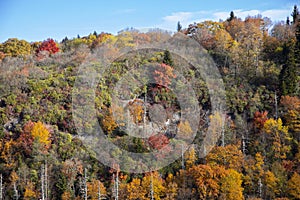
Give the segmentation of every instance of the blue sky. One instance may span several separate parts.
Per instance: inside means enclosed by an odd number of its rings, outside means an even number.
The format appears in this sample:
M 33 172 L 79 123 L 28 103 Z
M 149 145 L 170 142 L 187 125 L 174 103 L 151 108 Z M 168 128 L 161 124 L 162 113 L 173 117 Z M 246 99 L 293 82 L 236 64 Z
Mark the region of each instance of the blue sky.
M 284 20 L 292 13 L 293 5 L 297 4 L 300 8 L 300 0 L 210 0 L 140 0 L 96 0 L 92 1 L 60 0 L 0 0 L 0 42 L 3 42 L 9 38 L 15 37 L 29 41 L 41 41 L 49 38 L 53 38 L 58 41 L 65 37 L 72 38 L 78 35 L 84 36 L 95 31 L 99 33 L 103 31 L 115 34 L 119 31 L 127 27 L 142 28 L 160 28 L 175 31 L 178 20 L 185 27 L 190 23 L 206 20 L 213 20 L 226 19 L 229 15 L 230 11 L 234 11 L 238 17 L 243 18 L 250 15 L 252 16 L 259 13 L 270 18 L 274 21 Z

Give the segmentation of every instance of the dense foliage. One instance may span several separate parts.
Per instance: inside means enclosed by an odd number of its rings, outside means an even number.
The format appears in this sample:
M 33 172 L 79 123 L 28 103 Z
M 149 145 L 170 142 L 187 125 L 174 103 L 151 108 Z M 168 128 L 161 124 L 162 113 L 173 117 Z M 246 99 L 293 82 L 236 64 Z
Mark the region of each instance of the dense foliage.
M 186 80 L 197 79 L 193 84 L 201 110 L 199 131 L 194 133 L 188 122 L 170 122 L 180 111 L 176 97 L 169 88 L 176 77 L 175 71 L 180 69 L 181 65 L 189 65 L 167 49 L 156 52 L 141 52 L 128 59 L 120 57 L 114 61 L 97 84 L 95 95 L 95 105 L 97 118 L 109 140 L 126 150 L 133 152 L 147 152 L 163 148 L 171 142 L 175 134 L 197 134 L 194 142 L 180 159 L 160 170 L 144 174 L 132 174 L 110 169 L 99 162 L 92 149 L 84 145 L 77 133 L 72 116 L 72 91 L 79 67 L 87 58 L 105 46 L 117 47 L 105 54 L 114 54 L 122 48 L 130 48 L 171 37 L 170 33 L 159 30 L 152 30 L 147 33 L 141 33 L 136 30 L 125 30 L 116 35 L 95 32 L 85 37 L 79 37 L 56 42 L 52 39 L 31 43 L 13 37 L 0 45 L 0 199 L 84 199 L 152 199 L 246 199 L 300 199 L 300 72 L 300 15 L 296 5 L 291 15 L 294 20 L 272 24 L 269 18 L 257 16 L 240 19 L 231 12 L 228 19 L 222 22 L 207 21 L 193 24 L 184 29 L 178 22 L 178 31 L 194 39 L 203 46 L 215 61 L 224 81 L 227 98 L 227 115 L 221 138 L 205 158 L 199 158 L 199 148 L 203 139 L 202 131 L 206 129 L 208 124 L 219 120 L 218 116 L 210 112 L 211 105 L 207 88 L 201 77 L 191 65 L 183 73 Z M 115 85 L 131 68 L 138 65 L 145 65 L 156 82 L 135 88 L 134 92 L 128 91 L 129 100 L 126 108 L 112 106 L 112 97 Z M 129 124 L 123 113 L 132 118 L 132 132 L 138 131 L 140 127 L 148 128 L 146 122 L 151 118 L 153 135 L 147 139 L 128 136 L 123 129 Z M 82 122 L 84 127 L 90 127 L 90 122 Z M 116 157 L 120 152 L 112 152 Z M 153 63 L 160 63 L 157 68 Z M 164 109 L 166 113 L 159 113 Z

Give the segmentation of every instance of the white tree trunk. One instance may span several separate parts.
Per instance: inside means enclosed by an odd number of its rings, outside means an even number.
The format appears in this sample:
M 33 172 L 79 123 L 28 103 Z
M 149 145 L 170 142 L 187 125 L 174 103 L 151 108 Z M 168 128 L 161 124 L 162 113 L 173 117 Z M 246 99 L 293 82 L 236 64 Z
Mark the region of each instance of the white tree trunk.
M 182 158 L 181 162 L 182 166 L 182 170 L 184 170 L 185 166 L 184 159 L 184 147 L 182 143 L 181 146 L 181 158 Z
M 4 199 L 3 198 L 3 178 L 1 173 L 0 175 L 0 200 Z
M 151 176 L 150 189 L 151 200 L 154 200 L 154 195 L 153 182 L 153 175 L 151 171 Z
M 98 200 L 101 200 L 101 190 L 99 189 L 101 189 L 100 185 L 100 181 L 98 181 Z
M 14 195 L 16 200 L 20 199 L 19 198 L 19 196 L 17 188 L 16 182 L 13 183 L 14 191 L 15 195 Z
M 44 182 L 45 188 L 45 199 L 48 200 L 49 191 L 48 186 L 48 170 L 47 161 L 45 161 L 44 170 L 45 174 L 44 172 L 44 180 L 45 184 Z
M 118 176 L 119 174 L 117 170 L 116 181 L 116 198 L 114 199 L 118 200 L 118 195 L 119 185 L 118 181 L 119 183 Z
M 84 170 L 84 199 L 87 200 L 88 196 L 87 191 L 87 176 L 86 167 Z
M 45 167 L 42 163 L 41 168 L 41 186 L 42 200 L 45 200 L 45 171 L 44 167 Z

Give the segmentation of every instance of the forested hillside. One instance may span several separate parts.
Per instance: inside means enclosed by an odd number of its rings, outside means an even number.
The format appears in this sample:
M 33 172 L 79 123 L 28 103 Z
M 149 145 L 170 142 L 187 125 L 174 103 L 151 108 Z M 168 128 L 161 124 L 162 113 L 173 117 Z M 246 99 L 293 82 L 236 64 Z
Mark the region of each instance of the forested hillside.
M 66 38 L 59 42 L 54 39 L 32 42 L 12 37 L 0 45 L 0 199 L 162 199 L 300 199 L 300 19 L 300 15 L 296 5 L 291 11 L 291 19 L 287 18 L 286 22 L 272 23 L 268 16 L 250 16 L 242 20 L 232 12 L 228 14 L 228 19 L 219 22 L 211 21 L 198 22 L 183 28 L 178 22 L 178 32 L 173 34 L 157 29 L 144 33 L 134 29 L 123 30 L 116 35 L 108 33 L 92 33 L 84 37 Z M 119 171 L 104 165 L 90 146 L 86 145 L 78 134 L 78 125 L 74 124 L 73 102 L 74 85 L 80 69 L 88 60 L 93 62 L 93 55 L 103 54 L 114 55 L 123 49 L 131 49 L 130 59 L 121 56 L 115 59 L 106 72 L 95 63 L 102 76 L 98 81 L 95 93 L 95 114 L 107 140 L 127 151 L 139 153 L 149 152 L 161 149 L 171 143 L 176 135 L 196 135 L 192 145 L 174 162 L 159 170 L 140 174 L 129 173 L 131 166 L 126 166 L 127 160 L 121 161 L 121 169 L 128 167 L 128 171 Z M 226 92 L 226 113 L 224 126 L 213 129 L 221 135 L 214 147 L 205 157 L 201 156 L 201 145 L 205 136 L 205 131 L 210 125 L 219 123 L 221 115 L 211 112 L 212 106 L 209 90 L 204 80 L 189 62 L 182 60 L 169 49 L 134 52 L 139 45 L 145 45 L 174 37 L 178 34 L 183 34 L 192 39 L 212 57 L 222 78 Z M 169 88 L 173 84 L 180 88 L 184 82 L 173 83 L 172 80 L 177 78 L 176 72 L 181 70 L 186 80 L 197 80 L 192 83 L 199 108 L 199 126 L 196 132 L 187 121 L 179 120 L 183 116 L 177 97 Z M 122 76 L 135 67 L 144 65 L 155 82 L 128 91 L 122 87 L 128 98 L 125 106 L 114 106 L 113 100 L 116 85 L 122 80 Z M 142 129 L 152 133 L 148 138 L 132 137 Z M 83 120 L 82 125 L 86 130 L 94 128 L 92 122 Z M 121 157 L 121 152 L 109 152 L 116 157 Z M 86 111 L 84 118 L 88 118 L 91 113 Z M 153 63 L 159 63 L 159 68 L 155 67 Z M 110 51 L 101 51 L 110 47 Z M 133 134 L 126 134 L 129 129 Z M 162 156 L 155 159 L 166 159 Z

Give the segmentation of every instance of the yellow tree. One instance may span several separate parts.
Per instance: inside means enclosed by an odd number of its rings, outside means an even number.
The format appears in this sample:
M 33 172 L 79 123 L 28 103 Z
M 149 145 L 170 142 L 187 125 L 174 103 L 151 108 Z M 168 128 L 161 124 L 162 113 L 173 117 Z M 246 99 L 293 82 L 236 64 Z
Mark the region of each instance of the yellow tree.
M 278 120 L 274 119 L 271 118 L 266 121 L 264 125 L 264 131 L 266 134 L 266 138 L 270 141 L 272 145 L 271 145 L 266 149 L 267 155 L 270 160 L 271 161 L 285 159 L 291 148 L 289 144 L 291 139 L 288 132 L 288 127 L 284 126 L 283 125 L 282 120 L 279 118 Z
M 242 169 L 243 164 L 244 160 L 244 157 L 242 153 L 239 149 L 237 145 L 228 145 L 224 147 L 220 146 L 221 147 L 216 147 L 207 155 L 206 160 L 209 165 L 221 165 L 228 169 L 230 168 L 240 172 Z
M 272 199 L 274 199 L 276 195 L 278 192 L 277 188 L 277 184 L 278 180 L 272 172 L 268 170 L 264 173 L 264 177 L 263 179 L 265 180 L 263 180 L 265 188 L 265 198 Z
M 100 198 L 106 195 L 106 189 L 104 185 L 99 180 L 93 179 L 91 181 L 87 183 L 87 187 L 88 195 L 91 200 L 93 200 L 102 199 Z
M 189 138 L 193 132 L 190 125 L 188 121 L 182 121 L 184 122 L 180 122 L 178 125 L 178 130 L 177 137 L 182 138 Z
M 209 129 L 208 129 L 205 137 L 204 138 L 202 148 L 200 152 L 203 153 L 203 157 L 214 148 L 216 143 L 224 131 L 224 116 L 222 113 L 218 112 L 214 112 L 213 114 L 209 116 L 210 120 L 210 125 Z M 224 138 L 223 136 L 222 139 Z
M 220 191 L 221 189 L 221 198 L 224 199 L 231 200 L 235 200 L 239 199 L 240 200 L 244 199 L 243 195 L 242 178 L 242 174 L 232 169 L 228 169 L 230 170 L 227 170 L 226 175 L 220 180 L 221 184 Z
M 222 66 L 223 67 L 227 67 L 229 63 L 229 56 L 233 54 L 236 50 L 238 46 L 238 44 L 225 29 L 220 29 L 218 30 L 217 30 L 214 37 L 215 41 L 215 44 L 214 51 L 217 57 L 215 59 L 218 65 Z
M 129 110 L 132 117 L 133 115 L 133 122 L 137 124 L 142 122 L 143 121 L 144 111 L 143 101 L 138 99 L 135 99 L 135 100 L 129 103 Z
M 50 137 L 50 133 L 47 128 L 46 128 L 42 122 L 38 121 L 39 122 L 34 123 L 34 125 L 31 131 L 31 134 L 35 140 L 42 144 L 46 147 L 50 147 L 49 146 L 51 142 Z
M 17 200 L 19 197 L 19 193 L 17 187 L 17 182 L 19 179 L 19 178 L 18 174 L 14 171 L 12 171 L 10 175 L 10 178 L 9 178 L 13 186 L 14 194 L 14 196 Z
M 3 139 L 0 144 L 1 145 L 0 148 L 1 152 L 0 157 L 4 162 L 5 164 L 4 166 L 9 169 L 15 167 L 16 163 L 16 159 L 15 158 L 17 154 L 16 151 L 16 143 L 15 141 L 11 139 L 8 141 L 6 141 Z
M 99 46 L 104 43 L 112 37 L 113 37 L 112 34 L 102 32 L 102 34 L 101 32 L 93 42 L 91 46 L 93 48 L 95 48 Z
M 132 33 L 128 31 L 124 31 L 117 35 L 116 39 L 115 44 L 118 48 L 130 47 L 134 47 L 136 45 L 134 41 Z
M 37 195 L 37 191 L 36 193 L 34 186 L 32 182 L 28 182 L 25 187 L 24 198 L 26 200 L 32 200 L 36 199 Z
M 264 157 L 260 154 L 262 153 L 256 153 L 255 157 L 247 159 L 244 166 L 246 172 L 243 178 L 245 187 L 246 193 L 252 194 L 256 194 L 257 191 L 259 191 L 259 184 L 262 180 L 264 175 L 264 168 L 263 170 L 264 164 Z
M 220 187 L 221 179 L 226 176 L 226 171 L 224 167 L 220 166 L 199 165 L 195 166 L 194 166 L 188 170 L 188 175 L 192 177 L 192 178 L 195 182 L 197 190 L 199 194 L 199 198 L 202 199 L 213 199 L 218 197 L 220 193 Z
M 284 113 L 283 117 L 285 121 L 285 124 L 288 126 L 289 130 L 293 135 L 295 139 L 300 140 L 300 98 L 298 97 L 283 96 L 281 99 L 280 103 L 282 106 L 282 110 Z
M 117 123 L 114 118 L 113 115 L 113 113 L 111 108 L 107 108 L 106 111 L 106 112 L 102 120 L 102 126 L 105 131 L 110 134 L 111 133 L 118 127 Z
M 72 199 L 72 196 L 70 192 L 68 191 L 66 191 L 62 194 L 61 199 L 64 200 L 68 200 Z
M 166 188 L 164 186 L 164 182 L 162 178 L 160 177 L 158 172 L 157 171 L 146 174 L 143 178 L 142 183 L 143 190 L 144 189 L 146 192 L 146 199 L 152 198 L 151 197 L 151 191 L 153 188 L 153 193 L 154 199 L 159 200 L 164 196 Z
M 293 199 L 300 199 L 300 175 L 298 173 L 294 172 L 293 176 L 291 178 L 288 182 L 288 190 L 289 194 L 292 198 Z
M 126 190 L 127 196 L 126 194 L 127 198 L 125 199 L 133 200 L 142 199 L 146 199 L 146 197 L 145 197 L 147 193 L 146 189 L 142 187 L 141 183 L 141 179 L 137 178 L 133 178 L 133 180 L 128 184 L 127 185 L 127 192 Z
M 185 156 L 186 166 L 187 169 L 193 166 L 197 160 L 197 157 L 195 149 L 192 145 L 185 153 L 184 158 Z
M 165 185 L 166 191 L 166 195 L 165 199 L 168 200 L 175 200 L 177 196 L 178 186 L 174 179 L 174 176 L 172 174 L 168 174 L 168 176 L 166 178 Z
M 285 121 L 286 119 L 286 124 L 289 128 L 289 129 L 294 135 L 295 139 L 300 140 L 300 107 L 298 110 L 294 109 L 292 110 L 288 110 L 288 112 L 284 115 Z
M 30 55 L 31 53 L 31 44 L 24 40 L 19 40 L 16 38 L 11 38 L 6 41 L 0 46 L 0 52 L 2 52 L 7 56 L 11 56 L 13 57 Z

